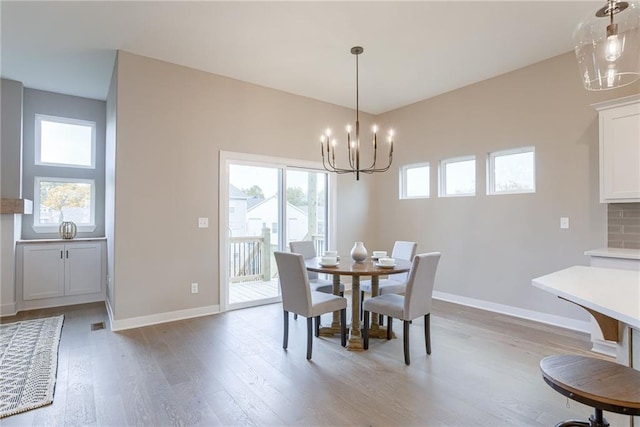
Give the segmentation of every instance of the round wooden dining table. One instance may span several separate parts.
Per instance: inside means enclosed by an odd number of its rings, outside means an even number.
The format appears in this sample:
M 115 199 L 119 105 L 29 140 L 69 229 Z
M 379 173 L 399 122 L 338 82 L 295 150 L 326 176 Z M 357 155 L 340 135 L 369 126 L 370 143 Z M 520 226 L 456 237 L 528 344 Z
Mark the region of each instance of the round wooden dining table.
M 385 275 L 408 272 L 412 266 L 410 261 L 396 259 L 395 265 L 382 267 L 376 261 L 369 258 L 361 262 L 357 262 L 347 257 L 342 257 L 336 266 L 324 266 L 320 264 L 321 258 L 317 257 L 305 260 L 305 264 L 308 271 L 333 275 L 333 293 L 338 296 L 340 288 L 340 276 L 352 276 L 352 322 L 349 331 L 348 349 L 352 351 L 359 351 L 363 350 L 359 313 L 360 301 L 360 277 L 371 277 L 372 296 L 377 296 L 379 291 L 379 277 Z M 372 316 L 372 324 L 370 328 L 370 337 L 386 337 L 386 329 L 379 325 L 378 316 Z M 337 311 L 333 316 L 331 328 L 321 328 L 321 335 L 332 335 L 340 332 L 339 317 Z

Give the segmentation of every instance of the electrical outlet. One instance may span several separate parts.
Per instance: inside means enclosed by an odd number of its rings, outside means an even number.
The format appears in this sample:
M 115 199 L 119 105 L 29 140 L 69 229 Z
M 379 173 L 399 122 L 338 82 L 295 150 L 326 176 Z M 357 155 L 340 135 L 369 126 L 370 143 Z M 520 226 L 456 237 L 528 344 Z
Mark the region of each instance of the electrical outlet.
M 208 228 L 209 224 L 208 223 L 208 218 L 204 217 L 200 217 L 202 218 L 198 218 L 198 227 L 201 228 Z
M 560 220 L 560 228 L 563 229 L 569 229 L 569 218 L 567 217 L 561 217 Z
M 194 294 L 198 293 L 198 283 L 192 283 L 191 286 L 191 293 Z

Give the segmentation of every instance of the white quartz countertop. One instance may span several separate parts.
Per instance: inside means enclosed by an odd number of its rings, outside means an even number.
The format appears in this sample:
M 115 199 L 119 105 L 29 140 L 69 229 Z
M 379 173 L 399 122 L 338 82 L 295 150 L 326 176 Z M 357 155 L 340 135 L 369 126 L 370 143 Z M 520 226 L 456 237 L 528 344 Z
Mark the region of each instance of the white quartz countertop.
M 640 260 L 640 250 L 638 249 L 609 248 L 600 248 L 586 251 L 584 255 L 591 256 L 602 257 L 627 259 Z
M 534 286 L 620 321 L 636 329 L 640 329 L 640 271 L 582 266 L 574 266 L 531 280 Z

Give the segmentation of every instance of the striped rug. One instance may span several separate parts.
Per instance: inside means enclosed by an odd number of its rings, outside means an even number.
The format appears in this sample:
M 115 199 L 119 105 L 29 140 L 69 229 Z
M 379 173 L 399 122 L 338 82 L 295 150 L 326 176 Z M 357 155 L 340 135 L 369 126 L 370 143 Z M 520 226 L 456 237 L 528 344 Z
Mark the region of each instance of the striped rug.
M 64 316 L 57 316 L 48 318 L 29 320 L 5 324 L 0 324 L 0 418 L 31 410 L 52 403 L 56 379 L 58 360 L 58 350 Z

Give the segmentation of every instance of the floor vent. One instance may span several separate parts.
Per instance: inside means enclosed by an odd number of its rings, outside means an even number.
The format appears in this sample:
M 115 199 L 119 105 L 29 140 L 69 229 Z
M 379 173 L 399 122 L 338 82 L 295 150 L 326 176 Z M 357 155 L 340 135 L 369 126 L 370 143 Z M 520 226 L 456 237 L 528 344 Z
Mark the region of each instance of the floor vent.
M 100 329 L 105 329 L 105 323 L 103 322 L 98 322 L 100 323 L 95 323 L 91 324 L 91 331 L 102 330 Z

